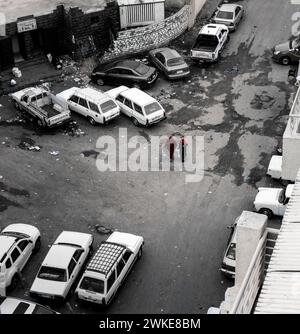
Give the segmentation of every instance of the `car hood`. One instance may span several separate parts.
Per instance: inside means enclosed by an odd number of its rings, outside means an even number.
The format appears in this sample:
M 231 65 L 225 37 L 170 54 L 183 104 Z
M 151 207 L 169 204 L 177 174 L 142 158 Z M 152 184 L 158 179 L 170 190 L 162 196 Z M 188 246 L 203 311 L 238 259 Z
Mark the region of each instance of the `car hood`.
M 260 203 L 269 203 L 274 204 L 278 199 L 281 189 L 279 188 L 260 188 L 258 189 L 259 191 L 257 195 L 256 194 L 255 202 Z
M 48 280 L 37 278 L 36 278 L 33 283 L 30 290 L 31 292 L 35 292 L 41 294 L 59 295 L 60 296 L 64 295 L 66 293 L 67 283 L 69 282 L 61 282 Z
M 286 42 L 281 44 L 276 45 L 274 49 L 275 49 L 275 51 L 283 52 L 288 51 L 291 49 L 291 41 L 288 41 L 290 42 Z

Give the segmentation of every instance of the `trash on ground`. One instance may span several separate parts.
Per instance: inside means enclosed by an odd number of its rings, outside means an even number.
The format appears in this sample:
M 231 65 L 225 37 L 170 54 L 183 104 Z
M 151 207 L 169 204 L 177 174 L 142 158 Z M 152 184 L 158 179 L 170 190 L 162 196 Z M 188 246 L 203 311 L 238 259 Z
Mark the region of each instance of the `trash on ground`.
M 61 153 L 58 151 L 56 151 L 52 150 L 54 151 L 49 151 L 48 153 L 53 156 L 57 156 Z

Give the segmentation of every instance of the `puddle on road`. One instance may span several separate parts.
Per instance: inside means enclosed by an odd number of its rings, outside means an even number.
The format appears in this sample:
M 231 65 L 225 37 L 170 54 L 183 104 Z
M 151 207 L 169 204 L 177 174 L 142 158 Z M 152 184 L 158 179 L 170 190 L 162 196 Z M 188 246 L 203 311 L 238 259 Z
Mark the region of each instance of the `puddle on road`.
M 23 189 L 13 188 L 15 187 L 10 187 L 6 185 L 2 182 L 0 182 L 0 193 L 1 191 L 0 197 L 0 212 L 2 212 L 8 209 L 9 206 L 12 206 L 22 208 L 22 205 L 14 201 L 8 199 L 2 195 L 1 194 L 6 193 L 15 196 L 29 197 L 30 196 L 29 192 Z
M 23 207 L 21 205 L 4 197 L 5 196 L 0 195 L 0 212 L 2 212 L 8 209 L 9 206 L 19 207 Z

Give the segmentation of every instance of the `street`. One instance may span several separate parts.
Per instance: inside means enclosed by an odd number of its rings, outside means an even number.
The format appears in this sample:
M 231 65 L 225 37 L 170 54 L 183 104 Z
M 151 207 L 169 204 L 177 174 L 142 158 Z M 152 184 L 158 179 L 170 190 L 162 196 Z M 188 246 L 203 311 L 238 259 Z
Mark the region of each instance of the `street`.
M 36 225 L 42 233 L 42 248 L 28 263 L 22 273 L 24 282 L 10 295 L 28 299 L 28 291 L 50 246 L 61 231 L 67 230 L 91 233 L 94 237 L 94 247 L 107 238 L 106 230 L 98 227 L 141 235 L 145 240 L 143 257 L 136 264 L 110 307 L 105 310 L 89 305 L 78 303 L 72 294 L 65 304 L 52 306 L 60 313 L 159 313 L 182 313 L 191 314 L 206 313 L 209 307 L 219 305 L 224 299 L 225 289 L 234 284 L 222 276 L 219 270 L 229 233 L 227 228 L 243 210 L 253 210 L 253 202 L 259 186 L 282 186 L 266 176 L 266 171 L 270 158 L 278 148 L 296 88 L 287 82 L 288 68 L 273 62 L 271 58 L 271 48 L 276 44 L 286 41 L 291 37 L 292 13 L 296 11 L 295 6 L 281 0 L 249 0 L 240 2 L 246 9 L 245 17 L 225 48 L 219 63 L 204 67 L 191 63 L 191 77 L 183 81 L 168 82 L 161 77 L 148 93 L 158 98 L 167 110 L 167 120 L 148 128 L 136 127 L 124 115 L 107 125 L 92 126 L 79 115 L 71 115 L 78 125 L 77 132 L 67 127 L 42 131 L 28 121 L 22 122 L 15 119 L 17 113 L 7 96 L 0 97 L 0 176 L 0 229 L 12 223 L 26 223 Z M 99 154 L 96 144 L 98 138 L 105 135 L 117 137 L 119 128 L 127 128 L 128 137 L 143 135 L 150 145 L 151 136 L 178 134 L 203 135 L 205 139 L 205 177 L 200 183 L 185 183 L 184 174 L 175 172 L 100 172 L 96 167 L 96 159 Z M 187 53 L 197 33 L 197 26 L 173 43 L 178 50 Z M 68 88 L 69 82 L 54 84 L 55 93 Z M 24 142 L 40 146 L 40 151 L 24 150 Z M 270 226 L 280 228 L 280 218 L 270 220 Z

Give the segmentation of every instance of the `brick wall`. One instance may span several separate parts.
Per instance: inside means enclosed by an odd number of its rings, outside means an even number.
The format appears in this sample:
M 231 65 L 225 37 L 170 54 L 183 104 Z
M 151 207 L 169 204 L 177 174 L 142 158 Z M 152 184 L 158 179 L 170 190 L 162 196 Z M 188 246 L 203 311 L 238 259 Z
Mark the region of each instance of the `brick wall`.
M 117 40 L 114 41 L 113 48 L 105 53 L 100 59 L 101 64 L 117 59 L 128 56 L 132 56 L 136 54 L 142 53 L 161 46 L 165 45 L 182 34 L 188 27 L 190 12 L 190 6 L 186 5 L 174 15 L 169 17 L 162 22 L 141 28 L 133 29 L 119 32 Z

